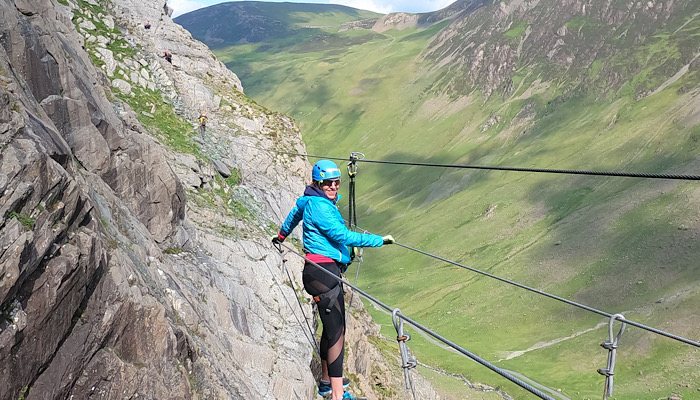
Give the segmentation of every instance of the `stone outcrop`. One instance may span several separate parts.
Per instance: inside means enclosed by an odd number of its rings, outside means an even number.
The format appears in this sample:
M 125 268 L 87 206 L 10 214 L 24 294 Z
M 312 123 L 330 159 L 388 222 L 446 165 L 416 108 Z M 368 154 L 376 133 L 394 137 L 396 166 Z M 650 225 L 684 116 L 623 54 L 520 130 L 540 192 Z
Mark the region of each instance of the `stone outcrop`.
M 419 16 L 418 14 L 396 13 L 392 13 L 382 17 L 373 25 L 372 30 L 380 33 L 391 29 L 402 30 L 408 28 L 415 28 L 418 24 Z
M 307 327 L 316 327 L 311 303 L 301 289 L 301 259 L 288 254 L 285 264 L 268 240 L 302 191 L 310 169 L 307 160 L 283 153 L 305 153 L 300 133 L 290 118 L 266 110 L 245 99 L 239 79 L 168 16 L 172 11 L 163 0 L 0 0 L 0 261 L 0 382 L 0 399 L 117 398 L 176 399 L 307 399 L 315 397 L 313 344 Z M 394 373 L 378 351 L 372 352 L 364 330 L 379 330 L 369 319 L 349 321 L 352 340 L 348 368 L 355 377 L 354 387 L 375 398 L 386 398 L 379 389 L 407 398 L 400 373 Z M 195 118 L 202 109 L 209 110 L 209 123 L 204 139 L 195 132 Z M 426 383 L 424 399 L 438 398 Z M 170 63 L 161 57 L 165 49 L 174 55 Z M 149 18 L 151 29 L 142 27 Z

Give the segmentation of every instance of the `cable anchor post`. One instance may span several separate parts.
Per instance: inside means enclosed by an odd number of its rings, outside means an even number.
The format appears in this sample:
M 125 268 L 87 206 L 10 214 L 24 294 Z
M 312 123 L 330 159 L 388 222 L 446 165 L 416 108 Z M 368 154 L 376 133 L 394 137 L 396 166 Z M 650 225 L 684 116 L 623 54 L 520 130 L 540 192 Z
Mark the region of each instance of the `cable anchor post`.
M 402 367 L 404 370 L 406 385 L 406 389 L 412 389 L 411 384 L 409 370 L 417 366 L 417 362 L 414 360 L 409 360 L 408 355 L 408 350 L 405 342 L 411 339 L 409 334 L 404 334 L 403 329 L 404 320 L 398 316 L 401 313 L 399 308 L 394 308 L 392 312 L 392 320 L 397 333 L 397 340 L 399 344 L 400 352 L 402 360 Z
M 624 321 L 625 319 L 622 314 L 615 314 L 610 317 L 609 326 L 609 340 L 603 342 L 599 345 L 608 350 L 607 368 L 601 368 L 597 370 L 598 373 L 606 377 L 603 399 L 604 400 L 613 395 L 613 380 L 616 357 L 616 353 L 618 346 L 619 340 L 627 325 Z M 616 336 L 614 336 L 613 328 L 614 322 L 616 319 L 621 321 L 621 326 Z

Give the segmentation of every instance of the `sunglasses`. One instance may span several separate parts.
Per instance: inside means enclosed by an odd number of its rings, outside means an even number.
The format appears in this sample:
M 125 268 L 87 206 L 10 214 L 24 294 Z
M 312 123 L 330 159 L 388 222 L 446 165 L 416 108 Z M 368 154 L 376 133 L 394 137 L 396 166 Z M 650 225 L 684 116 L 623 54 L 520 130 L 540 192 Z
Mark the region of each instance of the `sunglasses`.
M 324 180 L 321 182 L 322 186 L 331 186 L 335 183 L 338 188 L 340 185 L 341 180 L 339 179 L 327 179 L 329 180 Z

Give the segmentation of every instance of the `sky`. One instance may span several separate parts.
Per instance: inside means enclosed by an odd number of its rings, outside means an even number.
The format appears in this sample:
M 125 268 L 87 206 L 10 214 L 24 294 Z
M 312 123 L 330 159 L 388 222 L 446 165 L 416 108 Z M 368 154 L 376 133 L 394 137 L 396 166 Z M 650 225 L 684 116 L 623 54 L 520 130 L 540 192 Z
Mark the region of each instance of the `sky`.
M 287 1 L 301 3 L 338 4 L 360 9 L 386 14 L 393 12 L 421 13 L 439 10 L 451 4 L 457 0 L 257 0 L 259 1 L 278 2 Z M 168 4 L 174 11 L 172 18 L 204 7 L 229 1 L 232 0 L 168 0 Z

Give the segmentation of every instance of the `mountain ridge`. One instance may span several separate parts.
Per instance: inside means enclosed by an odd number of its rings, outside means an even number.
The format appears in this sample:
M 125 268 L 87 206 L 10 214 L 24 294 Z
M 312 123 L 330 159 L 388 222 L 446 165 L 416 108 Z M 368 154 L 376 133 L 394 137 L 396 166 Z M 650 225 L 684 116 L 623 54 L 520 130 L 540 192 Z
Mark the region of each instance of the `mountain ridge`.
M 358 18 L 366 18 L 370 16 L 380 14 L 355 9 L 348 6 L 325 4 L 289 3 L 279 3 L 271 4 L 267 2 L 247 1 L 222 3 L 194 11 L 175 18 L 175 22 L 182 25 L 191 26 L 194 21 L 207 20 L 206 25 L 194 30 L 193 35 L 204 38 L 203 42 L 213 49 L 236 44 L 261 42 L 272 39 L 283 39 L 298 29 L 313 29 L 318 27 L 302 25 L 306 22 L 303 16 L 288 19 L 289 13 L 332 14 L 341 14 L 341 19 Z M 231 25 L 231 19 L 237 22 Z

